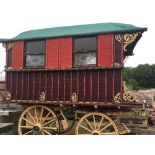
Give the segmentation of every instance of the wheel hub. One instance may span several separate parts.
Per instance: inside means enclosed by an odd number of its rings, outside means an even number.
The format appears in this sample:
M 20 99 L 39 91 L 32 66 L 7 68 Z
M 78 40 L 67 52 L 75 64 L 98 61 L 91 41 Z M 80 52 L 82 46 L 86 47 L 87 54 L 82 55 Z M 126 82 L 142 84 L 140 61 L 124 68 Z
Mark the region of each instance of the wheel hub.
M 42 124 L 38 123 L 33 127 L 34 131 L 38 132 L 41 131 L 41 125 Z

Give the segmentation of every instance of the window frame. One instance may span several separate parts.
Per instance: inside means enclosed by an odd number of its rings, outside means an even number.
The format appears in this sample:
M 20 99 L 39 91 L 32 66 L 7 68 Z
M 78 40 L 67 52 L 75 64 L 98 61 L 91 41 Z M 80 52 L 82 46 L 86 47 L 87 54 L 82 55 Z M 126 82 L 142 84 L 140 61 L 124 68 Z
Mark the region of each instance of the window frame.
M 86 36 L 78 36 L 73 38 L 73 48 L 72 52 L 73 54 L 73 58 L 72 63 L 74 68 L 79 67 L 97 67 L 98 63 L 98 36 L 96 35 L 90 35 Z M 75 57 L 76 53 L 95 53 L 93 52 L 87 52 L 89 51 L 83 52 L 74 52 L 75 50 L 74 51 L 75 45 L 75 39 L 82 38 L 92 38 L 95 37 L 96 39 L 96 53 L 95 51 L 96 55 L 96 64 L 83 64 L 79 65 L 75 64 Z
M 41 69 L 45 68 L 46 64 L 46 39 L 40 39 L 38 40 L 30 40 L 24 41 L 24 68 L 31 69 Z M 26 45 L 28 42 L 38 42 L 39 41 L 44 41 L 45 43 L 45 49 L 44 53 L 39 52 L 41 53 L 27 53 L 26 50 L 27 50 Z M 33 55 L 31 56 L 40 55 L 44 55 L 44 65 L 34 66 L 27 66 L 26 63 L 26 59 L 27 55 Z

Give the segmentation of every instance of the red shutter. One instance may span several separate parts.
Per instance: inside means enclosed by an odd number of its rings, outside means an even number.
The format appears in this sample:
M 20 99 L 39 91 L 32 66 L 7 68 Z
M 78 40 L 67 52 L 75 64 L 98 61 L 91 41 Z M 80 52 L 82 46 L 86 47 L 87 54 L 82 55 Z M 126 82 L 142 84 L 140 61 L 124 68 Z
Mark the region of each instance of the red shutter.
M 12 56 L 12 67 L 15 69 L 22 69 L 23 67 L 23 60 L 24 46 L 24 42 L 22 41 L 18 41 L 13 43 Z
M 59 50 L 59 67 L 62 68 L 71 68 L 72 66 L 72 38 L 70 37 L 66 38 L 62 38 L 60 39 Z
M 99 35 L 98 38 L 98 66 L 106 67 L 111 68 L 112 68 L 113 64 L 113 34 L 105 34 L 103 35 Z
M 59 52 L 58 54 L 59 46 L 59 39 L 47 39 L 46 44 L 46 68 L 58 68 L 59 64 L 58 66 L 58 56 Z

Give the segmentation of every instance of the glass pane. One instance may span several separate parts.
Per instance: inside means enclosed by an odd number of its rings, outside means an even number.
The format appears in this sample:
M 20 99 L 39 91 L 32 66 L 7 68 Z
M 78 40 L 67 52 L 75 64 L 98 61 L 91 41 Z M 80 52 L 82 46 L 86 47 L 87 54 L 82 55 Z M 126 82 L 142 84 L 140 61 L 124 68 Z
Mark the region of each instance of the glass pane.
M 33 54 L 41 53 L 45 53 L 45 41 L 33 41 L 29 42 L 26 42 L 26 53 L 30 53 L 32 54 L 35 53 Z
M 96 37 L 86 37 L 82 38 L 75 38 L 74 41 L 74 52 L 96 52 Z
M 45 56 L 43 55 L 27 55 L 26 58 L 26 66 L 29 67 L 33 67 L 44 66 L 44 62 Z
M 96 64 L 96 53 L 94 52 L 90 52 L 92 53 L 76 53 L 75 56 L 75 65 L 83 65 Z

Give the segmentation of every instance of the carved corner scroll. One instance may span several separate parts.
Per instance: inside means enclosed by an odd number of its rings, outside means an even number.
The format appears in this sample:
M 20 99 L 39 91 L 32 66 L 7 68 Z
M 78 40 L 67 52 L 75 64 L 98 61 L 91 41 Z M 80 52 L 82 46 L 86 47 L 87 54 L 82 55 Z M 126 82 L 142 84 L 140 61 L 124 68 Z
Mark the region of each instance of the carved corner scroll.
M 138 103 L 139 102 L 136 98 L 136 97 L 133 92 L 128 89 L 125 84 L 125 81 L 123 84 L 123 99 L 122 97 L 123 101 L 123 102 L 127 102 L 131 103 L 135 102 Z M 121 93 L 117 93 L 114 98 L 114 102 L 120 104 L 121 102 Z
M 46 93 L 44 92 L 42 92 L 39 97 L 39 101 L 44 102 L 46 98 Z
M 5 99 L 6 101 L 10 101 L 11 100 L 11 96 L 10 92 L 6 91 L 5 95 Z
M 78 97 L 76 93 L 73 93 L 71 96 L 71 102 L 75 104 L 76 103 L 78 102 Z
M 136 39 L 140 34 L 141 36 L 141 32 L 136 32 L 132 33 L 127 33 L 123 34 L 123 37 L 122 34 L 116 34 L 115 36 L 115 40 L 116 40 L 121 43 L 123 42 L 124 46 L 124 51 L 128 51 L 127 50 L 128 45 L 132 44 Z

